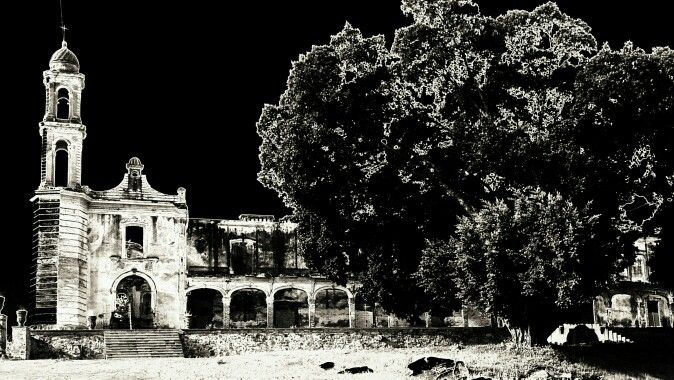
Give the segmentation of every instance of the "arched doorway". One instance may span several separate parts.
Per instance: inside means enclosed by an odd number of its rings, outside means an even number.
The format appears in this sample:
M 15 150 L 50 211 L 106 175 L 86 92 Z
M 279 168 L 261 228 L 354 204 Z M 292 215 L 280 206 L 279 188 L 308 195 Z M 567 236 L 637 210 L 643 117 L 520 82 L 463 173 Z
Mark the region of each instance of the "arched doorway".
M 348 296 L 345 290 L 333 288 L 324 288 L 315 293 L 315 312 L 316 322 L 314 326 L 319 327 L 349 327 L 349 311 Z
M 207 328 L 223 328 L 223 304 L 222 295 L 218 290 L 204 288 L 190 291 L 187 294 L 187 310 L 190 315 L 188 328 L 202 329 Z
M 230 308 L 230 327 L 242 328 L 251 327 L 257 327 L 262 328 L 267 326 L 267 312 L 266 295 L 262 290 L 250 288 L 235 290 L 231 295 Z
M 635 314 L 636 314 L 633 300 L 631 295 L 627 294 L 616 294 L 611 297 L 610 309 L 608 310 L 609 314 L 608 318 L 609 322 L 609 326 L 630 327 L 634 325 Z
M 308 299 L 307 293 L 302 290 L 294 288 L 278 290 L 274 295 L 274 327 L 282 328 L 309 327 Z
M 110 325 L 113 328 L 131 328 L 135 329 L 150 328 L 154 328 L 153 292 L 148 282 L 142 277 L 135 275 L 131 275 L 122 279 L 118 284 L 116 289 L 115 310 L 112 314 Z

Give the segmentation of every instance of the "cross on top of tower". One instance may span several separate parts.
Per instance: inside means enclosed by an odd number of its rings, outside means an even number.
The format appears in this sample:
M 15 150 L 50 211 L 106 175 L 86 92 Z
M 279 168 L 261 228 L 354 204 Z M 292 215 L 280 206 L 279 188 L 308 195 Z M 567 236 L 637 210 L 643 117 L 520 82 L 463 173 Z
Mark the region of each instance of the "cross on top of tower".
M 62 44 L 64 47 L 67 46 L 66 41 L 66 31 L 69 29 L 64 25 L 63 24 L 59 27 L 62 31 Z

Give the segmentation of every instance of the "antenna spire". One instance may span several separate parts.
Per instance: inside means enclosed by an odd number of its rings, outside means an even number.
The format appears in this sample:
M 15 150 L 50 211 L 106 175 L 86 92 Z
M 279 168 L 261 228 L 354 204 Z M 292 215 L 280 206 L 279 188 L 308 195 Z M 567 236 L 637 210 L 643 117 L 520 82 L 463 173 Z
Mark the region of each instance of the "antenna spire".
M 62 43 L 65 47 L 66 41 L 66 36 L 65 38 L 67 28 L 64 23 L 63 10 L 62 0 L 59 0 L 60 12 L 60 19 L 61 23 L 60 28 L 62 31 Z

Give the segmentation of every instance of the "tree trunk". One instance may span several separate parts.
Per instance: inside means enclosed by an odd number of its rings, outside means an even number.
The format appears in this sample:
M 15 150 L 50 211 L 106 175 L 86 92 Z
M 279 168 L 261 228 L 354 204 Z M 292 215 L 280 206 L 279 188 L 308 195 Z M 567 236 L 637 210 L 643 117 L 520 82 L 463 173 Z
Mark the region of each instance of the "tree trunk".
M 506 323 L 506 327 L 507 327 L 512 337 L 514 343 L 519 347 L 524 346 L 528 347 L 532 346 L 532 338 L 530 332 L 530 326 L 525 327 L 519 326 L 512 326 L 508 323 Z
M 554 323 L 550 321 L 531 321 L 525 326 L 516 326 L 506 322 L 506 326 L 511 334 L 514 343 L 518 346 L 523 346 L 530 347 L 536 345 L 547 345 L 547 338 L 557 325 L 551 327 Z

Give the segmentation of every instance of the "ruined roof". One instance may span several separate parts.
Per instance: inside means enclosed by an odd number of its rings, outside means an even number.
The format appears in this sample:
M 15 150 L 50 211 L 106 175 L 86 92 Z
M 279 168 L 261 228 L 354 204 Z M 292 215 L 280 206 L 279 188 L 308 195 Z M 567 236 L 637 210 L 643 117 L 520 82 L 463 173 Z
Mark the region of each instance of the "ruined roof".
M 161 202 L 183 204 L 185 203 L 184 196 L 165 194 L 153 189 L 147 181 L 145 174 L 141 176 L 142 185 L 139 190 L 131 190 L 129 187 L 129 175 L 127 172 L 120 184 L 109 190 L 100 191 L 88 190 L 87 193 L 91 198 L 99 200 L 117 201 L 120 200 L 130 200 L 154 202 Z
M 152 188 L 148 182 L 146 176 L 141 174 L 144 166 L 138 157 L 132 157 L 126 165 L 127 171 L 120 184 L 110 190 L 100 191 L 96 191 L 86 188 L 85 191 L 92 199 L 111 201 L 121 201 L 125 200 L 142 201 L 157 203 L 162 202 L 182 205 L 186 205 L 185 190 L 183 187 L 177 189 L 177 195 L 164 194 Z
M 67 44 L 64 40 L 60 49 L 53 53 L 49 63 L 50 70 L 65 72 L 70 73 L 79 73 L 80 67 L 79 60 L 73 52 L 67 48 Z

